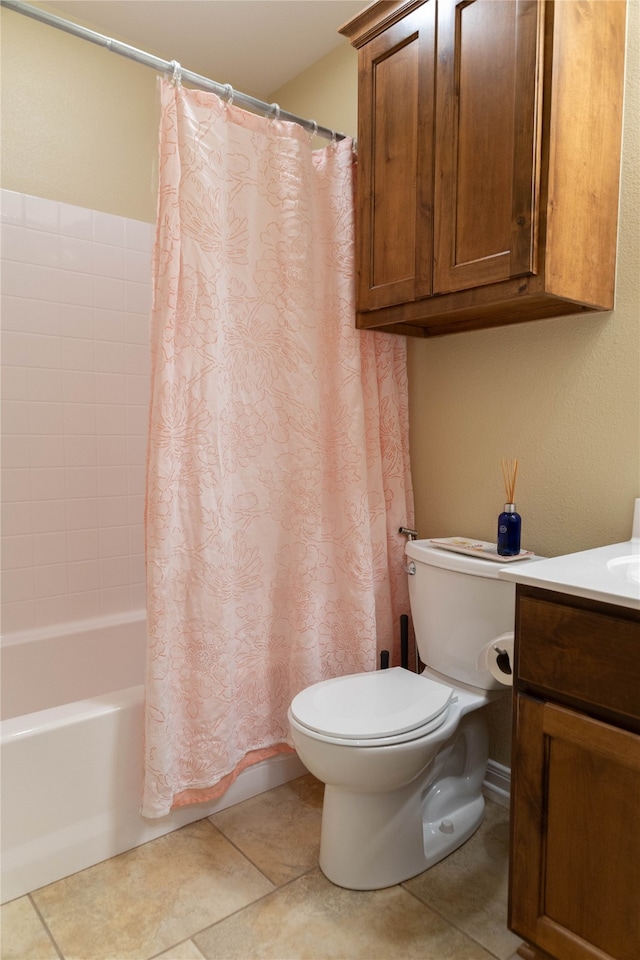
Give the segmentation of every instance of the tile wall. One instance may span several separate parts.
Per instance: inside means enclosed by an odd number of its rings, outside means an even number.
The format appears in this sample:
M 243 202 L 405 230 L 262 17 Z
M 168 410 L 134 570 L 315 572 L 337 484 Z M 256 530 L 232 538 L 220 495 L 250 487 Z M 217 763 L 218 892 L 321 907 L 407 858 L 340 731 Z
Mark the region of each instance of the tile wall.
M 2 189 L 2 599 L 2 634 L 45 627 L 64 622 L 122 613 L 145 606 L 143 516 L 149 381 L 148 330 L 151 296 L 152 225 Z

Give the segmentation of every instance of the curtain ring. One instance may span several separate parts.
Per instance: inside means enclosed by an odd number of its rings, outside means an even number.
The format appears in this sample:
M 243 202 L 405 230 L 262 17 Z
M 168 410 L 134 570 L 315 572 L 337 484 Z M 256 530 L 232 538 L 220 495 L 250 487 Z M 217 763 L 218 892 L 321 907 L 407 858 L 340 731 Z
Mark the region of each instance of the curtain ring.
M 310 140 L 312 140 L 314 136 L 318 135 L 317 134 L 318 128 L 318 123 L 314 120 L 311 121 L 312 125 L 312 129 L 313 128 L 310 134 Z
M 228 106 L 232 105 L 234 97 L 234 91 L 232 85 L 228 83 L 224 85 L 224 92 L 223 96 L 226 98 Z
M 270 110 L 268 116 L 269 119 L 275 122 L 279 121 L 281 109 L 278 103 L 272 103 L 270 106 Z
M 171 61 L 171 65 L 173 68 L 171 80 L 175 86 L 179 86 L 181 83 L 181 64 L 176 60 Z

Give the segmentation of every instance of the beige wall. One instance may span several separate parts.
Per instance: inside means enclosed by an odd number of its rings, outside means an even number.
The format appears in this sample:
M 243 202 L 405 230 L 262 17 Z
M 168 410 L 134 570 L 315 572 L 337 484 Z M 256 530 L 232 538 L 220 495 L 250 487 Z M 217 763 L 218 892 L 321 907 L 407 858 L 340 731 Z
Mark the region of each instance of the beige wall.
M 542 554 L 556 555 L 628 538 L 634 498 L 640 496 L 640 199 L 639 178 L 640 2 L 630 0 L 629 9 L 627 68 L 616 310 L 594 316 L 551 320 L 409 343 L 412 465 L 418 529 L 422 536 L 465 535 L 492 540 L 503 499 L 500 460 L 503 456 L 520 458 L 517 503 L 523 518 L 523 546 Z M 5 188 L 151 222 L 155 218 L 156 92 L 153 71 L 2 9 L 2 184 Z M 291 83 L 269 96 L 281 106 L 348 134 L 356 134 L 356 54 L 345 42 Z M 492 757 L 509 763 L 507 707 L 494 709 Z
M 2 154 L 1 161 L 2 188 L 149 222 L 155 221 L 157 131 L 159 118 L 154 71 L 63 32 L 2 8 L 0 41 Z
M 357 52 L 344 39 L 340 45 L 296 78 L 273 93 L 269 99 L 273 99 L 292 112 L 300 116 L 315 119 L 321 124 L 349 136 L 357 137 Z M 317 146 L 322 146 L 320 139 Z

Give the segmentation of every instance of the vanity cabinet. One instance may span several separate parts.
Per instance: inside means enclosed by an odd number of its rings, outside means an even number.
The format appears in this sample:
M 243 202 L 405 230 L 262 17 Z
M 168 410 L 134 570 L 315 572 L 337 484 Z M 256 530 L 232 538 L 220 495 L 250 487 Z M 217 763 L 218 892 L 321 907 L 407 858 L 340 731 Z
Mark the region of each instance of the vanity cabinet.
M 371 5 L 340 29 L 358 49 L 358 163 L 356 239 L 357 283 L 357 327 L 428 336 L 561 315 L 609 309 L 613 306 L 622 112 L 625 27 L 625 0 L 385 0 Z
M 516 645 L 514 683 L 514 731 L 512 763 L 509 927 L 527 942 L 518 952 L 530 960 L 636 960 L 640 955 L 640 611 L 518 584 L 516 590 Z

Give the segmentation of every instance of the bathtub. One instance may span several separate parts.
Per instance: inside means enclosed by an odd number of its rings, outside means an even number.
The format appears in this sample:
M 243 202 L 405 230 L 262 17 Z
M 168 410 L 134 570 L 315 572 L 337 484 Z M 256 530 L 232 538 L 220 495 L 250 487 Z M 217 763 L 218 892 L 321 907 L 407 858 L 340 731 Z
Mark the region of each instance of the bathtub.
M 142 776 L 145 616 L 142 610 L 128 615 L 63 625 L 50 629 L 6 636 L 2 641 L 2 719 L 0 724 L 1 804 L 1 899 L 3 903 L 202 818 L 307 772 L 295 754 L 281 754 L 246 769 L 219 800 L 180 809 L 159 820 L 144 820 L 139 813 Z

